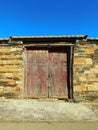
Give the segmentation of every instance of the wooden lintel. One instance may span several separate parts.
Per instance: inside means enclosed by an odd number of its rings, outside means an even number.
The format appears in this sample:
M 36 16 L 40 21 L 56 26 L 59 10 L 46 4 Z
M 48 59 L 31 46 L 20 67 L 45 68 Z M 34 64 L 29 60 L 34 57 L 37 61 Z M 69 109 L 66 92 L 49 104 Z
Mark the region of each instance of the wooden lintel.
M 32 46 L 33 47 L 43 47 L 52 46 L 54 47 L 58 46 L 56 47 L 61 46 L 73 46 L 75 44 L 28 44 L 24 45 L 24 47 L 28 47 Z

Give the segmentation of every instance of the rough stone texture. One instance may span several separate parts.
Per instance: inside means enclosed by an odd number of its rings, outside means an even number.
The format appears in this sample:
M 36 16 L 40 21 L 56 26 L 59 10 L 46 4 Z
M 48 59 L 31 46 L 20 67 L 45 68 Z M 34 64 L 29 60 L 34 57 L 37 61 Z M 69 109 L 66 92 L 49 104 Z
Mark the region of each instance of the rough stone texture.
M 9 99 L 11 100 L 1 100 L 0 103 L 0 121 L 35 121 L 73 121 L 90 120 L 98 120 L 98 104 L 79 103 L 71 103 L 63 101 L 55 100 L 31 100 L 15 100 Z
M 24 87 L 23 81 L 24 83 L 23 78 L 23 47 L 20 45 L 1 45 L 0 48 L 0 97 L 7 98 L 21 98 L 23 93 L 23 85 Z
M 88 99 L 98 98 L 98 43 L 92 42 L 81 42 L 80 46 L 75 46 L 74 49 L 74 54 L 73 73 L 73 80 L 74 94 L 74 98 L 77 98 L 81 100 Z M 8 45 L 2 45 L 1 43 L 0 48 L 0 97 L 5 98 L 23 98 L 24 88 L 24 58 L 23 53 L 24 53 L 23 49 L 23 45 L 12 45 L 6 44 Z
M 98 43 L 95 43 L 83 42 L 79 45 L 81 46 L 75 46 L 74 49 L 74 59 L 73 72 L 73 76 L 74 80 L 73 78 L 74 92 L 74 97 L 77 98 L 77 97 L 81 99 L 81 100 L 83 99 L 87 99 L 98 98 Z

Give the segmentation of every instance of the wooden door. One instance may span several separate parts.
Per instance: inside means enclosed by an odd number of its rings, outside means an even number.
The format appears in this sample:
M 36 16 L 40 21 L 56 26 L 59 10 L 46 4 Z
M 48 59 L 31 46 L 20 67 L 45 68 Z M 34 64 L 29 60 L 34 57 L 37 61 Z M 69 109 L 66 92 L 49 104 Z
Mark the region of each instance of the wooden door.
M 67 79 L 67 54 L 63 48 L 52 48 L 48 50 L 49 49 L 43 48 L 45 49 L 39 48 L 35 48 L 37 49 L 32 48 L 34 49 L 27 49 L 26 60 L 27 58 L 26 65 L 26 71 L 25 80 L 26 78 L 25 85 L 25 93 L 26 95 L 31 97 L 34 98 L 46 97 L 47 98 L 64 98 L 68 97 Z
M 62 48 L 52 48 L 49 52 L 49 72 L 48 72 L 50 79 L 50 84 L 49 89 L 50 87 L 49 91 L 50 89 L 49 93 L 49 97 L 60 98 L 64 98 L 68 97 L 68 93 L 67 82 L 67 53 L 64 52 L 66 51 Z
M 27 52 L 27 58 L 26 56 L 27 61 L 26 64 L 27 62 L 26 67 L 26 74 L 25 89 L 26 95 L 32 97 L 32 98 L 47 97 L 48 89 L 47 85 L 48 69 L 48 51 L 46 50 L 41 50 L 43 49 L 37 50 L 39 49 L 28 49 Z

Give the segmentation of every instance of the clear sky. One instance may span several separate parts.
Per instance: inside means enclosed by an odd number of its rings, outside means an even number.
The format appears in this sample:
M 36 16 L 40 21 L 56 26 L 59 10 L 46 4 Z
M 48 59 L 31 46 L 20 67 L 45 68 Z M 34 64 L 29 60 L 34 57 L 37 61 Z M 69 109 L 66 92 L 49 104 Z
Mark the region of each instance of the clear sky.
M 98 0 L 0 0 L 0 37 L 21 36 L 33 36 L 38 35 L 36 36 L 45 35 L 75 35 L 86 34 L 90 36 L 88 37 L 98 37 Z

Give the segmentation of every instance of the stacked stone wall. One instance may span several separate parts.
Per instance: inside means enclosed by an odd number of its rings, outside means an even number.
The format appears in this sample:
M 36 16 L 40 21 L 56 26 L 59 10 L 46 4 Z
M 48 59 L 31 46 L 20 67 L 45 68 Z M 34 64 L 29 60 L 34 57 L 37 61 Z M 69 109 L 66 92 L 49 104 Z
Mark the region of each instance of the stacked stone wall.
M 23 80 L 23 49 L 22 45 L 0 45 L 0 97 L 7 98 L 22 98 L 23 92 L 24 81 Z
M 75 97 L 83 99 L 90 99 L 97 98 L 98 96 L 98 43 L 84 42 L 85 43 L 81 43 L 80 46 L 75 46 L 74 49 L 74 56 L 73 73 L 73 79 L 74 93 L 74 97 Z

